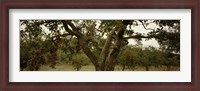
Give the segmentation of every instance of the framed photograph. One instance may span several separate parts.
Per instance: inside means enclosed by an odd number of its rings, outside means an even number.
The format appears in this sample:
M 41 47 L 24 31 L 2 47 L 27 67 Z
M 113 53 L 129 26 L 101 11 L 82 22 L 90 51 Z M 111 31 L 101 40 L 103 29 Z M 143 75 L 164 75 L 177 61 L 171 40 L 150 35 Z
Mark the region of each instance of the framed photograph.
M 199 21 L 199 0 L 162 0 L 140 0 L 142 1 L 135 0 L 131 1 L 113 0 L 94 1 L 88 0 L 84 1 L 78 0 L 69 0 L 65 1 L 61 0 L 56 1 L 54 0 L 49 1 L 33 0 L 29 1 L 21 0 L 17 1 L 13 0 L 3 0 L 1 3 L 1 54 L 1 90 L 9 91 L 42 90 L 40 91 L 53 90 L 59 91 L 62 90 L 107 90 L 116 91 L 120 90 L 141 91 L 200 91 L 199 68 Z

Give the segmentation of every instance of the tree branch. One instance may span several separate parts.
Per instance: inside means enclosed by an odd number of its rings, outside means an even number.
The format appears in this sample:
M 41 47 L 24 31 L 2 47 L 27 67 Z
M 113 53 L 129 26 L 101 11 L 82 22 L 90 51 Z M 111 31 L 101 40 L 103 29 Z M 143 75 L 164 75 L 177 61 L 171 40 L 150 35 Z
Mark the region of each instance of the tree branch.
M 97 58 L 94 54 L 95 53 L 92 53 L 89 47 L 88 48 L 86 41 L 85 43 L 86 38 L 85 40 L 86 37 L 84 36 L 82 36 L 78 38 L 78 41 L 83 51 L 88 57 L 95 66 L 96 71 L 97 70 L 100 70 L 100 66 L 99 66 Z
M 79 38 L 78 39 L 79 44 L 81 47 L 83 51 L 88 57 L 95 66 L 96 70 L 100 70 L 99 67 L 98 61 L 96 55 L 95 57 L 94 53 L 92 53 L 86 41 L 87 41 L 87 36 L 86 36 L 82 34 L 81 33 L 78 28 L 76 28 L 74 24 L 69 20 L 62 20 L 64 26 L 66 31 L 70 34 L 74 35 Z M 68 26 L 68 24 L 72 29 L 71 31 Z
M 69 34 L 76 35 L 75 32 L 74 32 L 70 29 L 69 29 L 67 21 L 63 20 L 60 21 L 62 22 L 65 29 Z
M 122 39 L 129 39 L 134 38 L 134 39 L 147 38 L 157 38 L 157 37 L 152 35 L 148 36 L 144 36 L 140 35 L 139 36 L 137 35 L 133 36 L 125 37 Z
M 155 29 L 149 28 L 148 28 L 145 26 L 143 21 L 139 20 L 139 22 L 141 22 L 145 30 L 151 30 L 155 31 Z
M 76 36 L 81 36 L 83 34 L 79 31 L 81 30 L 76 27 L 75 26 L 70 20 L 66 20 L 65 23 L 69 25 L 72 29 L 74 31 L 71 31 L 75 33 L 74 34 L 78 35 Z

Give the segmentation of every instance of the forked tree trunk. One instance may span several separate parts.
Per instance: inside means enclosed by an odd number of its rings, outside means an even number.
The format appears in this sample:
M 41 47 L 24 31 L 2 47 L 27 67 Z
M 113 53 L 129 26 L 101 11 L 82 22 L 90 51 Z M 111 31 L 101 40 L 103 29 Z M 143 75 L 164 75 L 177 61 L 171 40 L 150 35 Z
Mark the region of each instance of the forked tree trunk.
M 96 57 L 96 55 L 94 55 L 90 49 L 91 49 L 88 45 L 86 41 L 87 41 L 87 36 L 83 34 L 82 35 L 71 21 L 64 21 L 64 20 L 62 21 L 65 29 L 69 34 L 74 35 L 78 38 L 79 45 L 83 51 L 88 57 L 94 65 L 96 71 L 105 71 L 103 70 L 110 71 L 114 71 L 114 70 L 116 63 L 116 59 L 120 51 L 121 47 L 123 43 L 123 35 L 126 28 L 126 26 L 131 22 L 128 20 L 124 20 L 123 23 L 125 26 L 117 28 L 116 30 L 113 30 L 108 34 L 106 42 L 104 45 L 102 50 L 99 56 L 100 57 Z M 114 35 L 116 31 L 118 31 L 117 35 L 116 39 L 117 38 L 115 42 L 114 47 L 112 50 L 108 50 L 110 49 L 110 46 L 113 40 L 112 41 L 113 35 Z M 67 26 L 69 25 L 72 29 L 72 30 Z

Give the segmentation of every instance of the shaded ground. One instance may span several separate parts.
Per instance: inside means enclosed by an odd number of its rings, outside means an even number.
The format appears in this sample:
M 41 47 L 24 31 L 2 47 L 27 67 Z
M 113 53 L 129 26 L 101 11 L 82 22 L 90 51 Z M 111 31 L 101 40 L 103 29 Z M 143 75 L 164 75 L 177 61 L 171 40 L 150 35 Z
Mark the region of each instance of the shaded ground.
M 77 71 L 72 67 L 74 66 L 64 63 L 58 63 L 60 64 L 56 64 L 55 69 L 51 68 L 50 65 L 46 65 L 40 66 L 42 67 L 38 70 L 43 71 Z M 95 69 L 93 65 L 86 65 L 88 66 L 84 66 L 79 70 L 82 71 L 95 71 Z M 163 71 L 167 69 L 168 68 L 164 66 L 156 68 L 152 66 L 151 68 L 150 66 L 150 71 Z M 145 68 L 143 67 L 138 66 L 133 70 L 135 71 L 145 71 Z M 180 71 L 180 67 L 177 67 L 173 66 L 172 68 L 171 66 L 171 71 Z M 120 66 L 116 66 L 115 69 L 115 71 L 121 71 L 122 69 L 122 67 Z M 125 69 L 125 71 L 133 71 L 129 69 L 128 69 Z

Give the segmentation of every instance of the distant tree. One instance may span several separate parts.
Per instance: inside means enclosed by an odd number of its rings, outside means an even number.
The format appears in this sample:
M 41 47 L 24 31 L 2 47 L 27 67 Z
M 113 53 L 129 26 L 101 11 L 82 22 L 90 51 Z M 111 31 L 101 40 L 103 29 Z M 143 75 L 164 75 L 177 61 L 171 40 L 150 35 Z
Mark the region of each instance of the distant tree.
M 165 52 L 165 55 L 163 55 L 165 59 L 164 61 L 163 59 L 163 65 L 167 67 L 167 69 L 165 70 L 170 71 L 172 66 L 180 66 L 180 55 L 179 54 L 175 54 L 169 53 L 171 54 L 167 53 L 167 55 Z
M 141 62 L 141 58 L 140 55 L 139 55 L 142 50 L 141 48 L 133 46 L 125 46 L 120 53 L 118 57 L 118 61 L 117 61 L 119 65 L 123 66 L 122 67 L 122 71 L 124 71 L 126 69 L 134 70 L 137 65 L 138 67 L 140 60 Z

